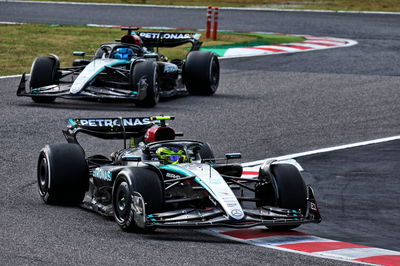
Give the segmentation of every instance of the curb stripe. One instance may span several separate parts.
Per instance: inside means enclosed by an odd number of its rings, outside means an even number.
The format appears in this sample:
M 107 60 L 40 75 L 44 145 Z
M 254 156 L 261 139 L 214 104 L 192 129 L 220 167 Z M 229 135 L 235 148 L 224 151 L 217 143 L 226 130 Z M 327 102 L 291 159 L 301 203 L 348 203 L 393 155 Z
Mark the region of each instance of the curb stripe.
M 331 47 L 336 45 L 333 44 L 325 43 L 313 41 L 306 41 L 302 43 L 307 44 L 311 44 L 315 45 L 324 46 Z
M 293 45 L 288 44 L 284 45 L 280 45 L 280 46 L 292 48 L 302 50 L 308 50 L 313 48 L 311 47 L 305 46 Z
M 235 230 L 218 227 L 198 230 L 204 233 L 252 245 L 311 256 L 328 259 L 358 263 L 372 263 L 391 266 L 400 266 L 400 252 L 344 242 L 327 239 L 296 231 L 286 231 L 278 232 L 269 230 L 262 226 L 252 228 Z
M 369 248 L 369 247 L 345 242 L 337 241 L 334 241 L 330 242 L 318 242 L 300 243 L 283 245 L 279 245 L 278 247 L 297 250 L 300 251 L 313 253 L 314 252 L 319 252 L 324 251 L 341 249 L 354 248 Z
M 287 43 L 274 45 L 263 45 L 251 47 L 231 48 L 227 49 L 223 55 L 220 59 L 231 58 L 235 58 L 257 56 L 269 55 L 287 53 L 306 52 L 319 50 L 345 47 L 349 47 L 358 44 L 358 42 L 354 40 L 326 37 L 321 37 L 306 35 L 292 35 L 305 38 L 306 39 L 302 42 Z M 278 33 L 270 33 L 273 34 L 280 34 Z M 291 35 L 289 34 L 282 34 L 285 35 Z
M 333 240 L 326 239 L 310 235 L 306 235 L 302 236 L 278 236 L 265 238 L 261 238 L 248 240 L 249 241 L 253 244 L 260 246 L 269 247 L 278 247 L 279 245 L 292 244 L 298 243 L 317 242 L 332 242 Z
M 243 239 L 248 239 L 261 238 L 275 236 L 308 236 L 308 234 L 300 232 L 295 231 L 279 232 L 268 231 L 264 229 L 238 229 L 240 230 L 227 231 L 222 233 L 222 234 L 231 236 L 236 238 Z
M 269 48 L 260 46 L 256 47 L 244 47 L 244 49 L 257 49 L 266 51 L 277 52 L 287 52 L 287 50 L 273 48 Z
M 321 37 L 315 37 L 311 36 L 307 37 L 305 36 L 307 40 L 323 41 L 325 41 L 337 43 L 346 44 L 346 41 L 339 41 L 341 40 L 332 39 Z
M 377 256 L 355 259 L 355 261 L 359 261 L 363 262 L 372 263 L 390 266 L 399 266 L 400 264 L 400 255 L 385 255 L 383 256 Z
M 328 251 L 320 252 L 320 253 L 324 255 L 343 258 L 344 257 L 354 259 L 366 258 L 367 257 L 386 256 L 399 255 L 399 253 L 397 252 L 387 250 L 378 248 L 373 248 L 369 247 L 371 248 L 355 248 L 341 249 Z

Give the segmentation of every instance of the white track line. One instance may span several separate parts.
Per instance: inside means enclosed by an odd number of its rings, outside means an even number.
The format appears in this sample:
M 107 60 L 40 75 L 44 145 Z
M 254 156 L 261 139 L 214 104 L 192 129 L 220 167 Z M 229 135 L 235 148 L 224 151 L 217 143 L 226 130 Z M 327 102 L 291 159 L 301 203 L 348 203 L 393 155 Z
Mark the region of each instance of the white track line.
M 366 141 L 349 144 L 319 149 L 305 152 L 291 154 L 282 156 L 274 157 L 272 158 L 279 160 L 286 160 L 295 158 L 300 157 L 322 153 L 324 153 L 334 151 L 347 149 L 356 147 L 374 144 L 387 142 L 391 141 L 398 140 L 400 139 L 400 135 L 389 137 Z M 262 159 L 264 160 L 260 160 L 251 162 L 243 163 L 242 166 L 249 167 L 253 166 L 260 165 L 267 159 Z
M 62 2 L 40 1 L 31 1 L 9 0 L 0 0 L 0 2 L 26 3 L 37 4 L 48 4 L 71 5 L 82 5 L 105 6 L 116 6 L 139 7 L 162 8 L 189 9 L 206 9 L 208 6 L 184 6 L 162 5 L 140 4 L 125 4 L 103 3 L 99 3 L 77 2 Z M 268 8 L 256 8 L 248 7 L 250 8 L 227 7 L 220 7 L 219 10 L 228 10 L 247 11 L 278 12 L 301 12 L 324 13 L 328 13 L 361 14 L 373 14 L 396 15 L 400 15 L 400 12 L 371 11 L 346 11 L 338 10 L 340 11 L 328 10 L 317 10 L 295 9 L 290 9 Z
M 0 79 L 4 79 L 13 78 L 21 77 L 23 75 L 20 74 L 18 75 L 14 75 L 4 76 L 0 76 Z

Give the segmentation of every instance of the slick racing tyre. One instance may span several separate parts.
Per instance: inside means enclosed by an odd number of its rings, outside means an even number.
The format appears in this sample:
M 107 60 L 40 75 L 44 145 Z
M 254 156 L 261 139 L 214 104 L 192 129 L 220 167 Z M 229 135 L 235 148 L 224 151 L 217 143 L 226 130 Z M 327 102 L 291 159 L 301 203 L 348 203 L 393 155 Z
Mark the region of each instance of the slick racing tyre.
M 57 58 L 53 57 L 37 57 L 32 64 L 30 82 L 30 89 L 32 93 L 34 89 L 55 84 L 57 80 L 58 70 L 60 64 Z M 51 103 L 55 101 L 55 97 L 40 96 L 32 96 L 32 101 L 39 103 Z
M 296 167 L 290 164 L 272 164 L 271 169 L 274 179 L 275 183 L 274 187 L 277 192 L 278 196 L 277 205 L 281 208 L 291 209 L 296 210 L 300 209 L 302 214 L 305 215 L 307 208 L 307 188 L 302 177 L 300 173 Z M 300 225 L 290 225 L 288 226 L 269 226 L 268 228 L 275 230 L 289 230 L 297 227 Z
M 85 159 L 85 155 L 83 150 L 78 144 L 67 144 L 46 145 L 40 152 L 37 171 L 37 180 L 39 188 L 39 193 L 44 202 L 48 204 L 73 205 L 81 203 L 88 188 L 88 167 Z
M 219 81 L 219 73 L 220 75 L 219 62 L 217 57 L 214 53 L 207 51 L 191 51 L 188 55 L 185 63 L 183 69 L 183 80 L 187 90 L 189 94 L 196 95 L 211 95 L 215 93 L 218 87 Z
M 131 168 L 120 172 L 114 184 L 112 194 L 112 202 L 115 220 L 123 231 L 134 232 L 144 232 L 151 231 L 153 228 L 145 228 L 139 224 L 135 218 L 141 217 L 141 220 L 145 219 L 148 214 L 154 213 L 162 210 L 164 201 L 164 191 L 159 177 L 153 170 L 142 168 Z M 136 197 L 141 195 L 141 198 Z
M 157 65 L 154 61 L 145 61 L 143 62 L 139 62 L 132 66 L 130 76 L 130 80 L 132 87 L 134 91 L 139 91 L 141 86 L 146 86 L 146 97 L 136 104 L 139 106 L 146 107 L 153 107 L 158 103 L 160 91 L 159 86 L 159 75 Z
M 201 147 L 199 151 L 200 156 L 202 160 L 202 161 L 207 162 L 215 163 L 215 157 L 213 152 L 209 144 L 208 143 L 204 143 Z

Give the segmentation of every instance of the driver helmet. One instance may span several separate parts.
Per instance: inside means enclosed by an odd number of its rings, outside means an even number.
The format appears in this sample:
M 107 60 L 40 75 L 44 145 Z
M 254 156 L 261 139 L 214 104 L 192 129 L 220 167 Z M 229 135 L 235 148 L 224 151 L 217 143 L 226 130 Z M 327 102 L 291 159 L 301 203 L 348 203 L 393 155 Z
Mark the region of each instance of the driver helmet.
M 143 42 L 141 38 L 137 35 L 124 35 L 121 39 L 121 43 L 135 44 L 141 48 L 143 47 Z
M 176 164 L 188 162 L 188 159 L 186 155 L 184 150 L 178 148 L 172 147 L 161 147 L 156 150 L 156 153 L 160 162 L 164 164 Z
M 127 48 L 117 48 L 113 53 L 113 54 L 112 58 L 117 59 L 119 59 L 130 60 L 134 54 L 132 50 L 133 49 Z

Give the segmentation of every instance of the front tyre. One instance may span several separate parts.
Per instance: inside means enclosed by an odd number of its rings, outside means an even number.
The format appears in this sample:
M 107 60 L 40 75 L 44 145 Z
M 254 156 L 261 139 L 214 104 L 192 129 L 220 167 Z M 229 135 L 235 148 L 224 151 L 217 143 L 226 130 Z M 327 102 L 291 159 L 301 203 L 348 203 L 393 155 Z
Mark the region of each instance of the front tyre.
M 158 176 L 153 170 L 142 168 L 131 168 L 120 172 L 114 184 L 112 194 L 112 202 L 115 220 L 123 231 L 134 232 L 142 232 L 151 231 L 151 229 L 146 229 L 139 225 L 135 219 L 139 217 L 146 218 L 146 215 L 160 211 L 163 207 L 164 197 L 162 185 Z
M 42 87 L 55 84 L 57 80 L 58 73 L 58 69 L 60 65 L 59 60 L 54 57 L 37 57 L 32 64 L 31 71 L 30 83 L 30 87 L 31 93 L 36 89 Z M 55 97 L 39 96 L 32 96 L 32 101 L 39 103 L 51 103 L 55 101 Z
M 152 107 L 156 105 L 159 101 L 160 88 L 159 87 L 159 77 L 158 68 L 156 63 L 152 61 L 145 61 L 143 62 L 139 62 L 132 66 L 130 76 L 130 80 L 133 90 L 139 92 L 141 87 L 146 87 L 146 97 L 136 104 L 139 106 L 146 107 Z
M 300 210 L 303 215 L 305 215 L 307 208 L 307 188 L 303 179 L 300 173 L 296 167 L 290 164 L 271 164 L 271 170 L 274 177 L 274 188 L 276 191 L 278 196 L 277 203 L 278 207 L 283 208 L 295 210 Z M 300 225 L 289 225 L 287 226 L 269 226 L 268 228 L 275 230 L 287 230 L 294 229 Z
M 40 152 L 38 160 L 37 179 L 40 196 L 46 204 L 75 205 L 81 203 L 88 187 L 88 174 L 89 174 L 84 152 L 80 146 L 76 144 L 70 144 L 66 144 L 46 145 Z
M 220 73 L 219 62 L 217 57 L 214 53 L 207 51 L 193 51 L 188 54 L 185 64 L 183 68 L 183 80 L 187 90 L 191 95 L 211 95 L 215 93 L 218 87 L 219 83 L 219 77 Z
M 215 157 L 210 145 L 211 144 L 205 143 L 203 143 L 199 150 L 200 156 L 202 160 L 202 162 L 208 162 L 215 163 Z

